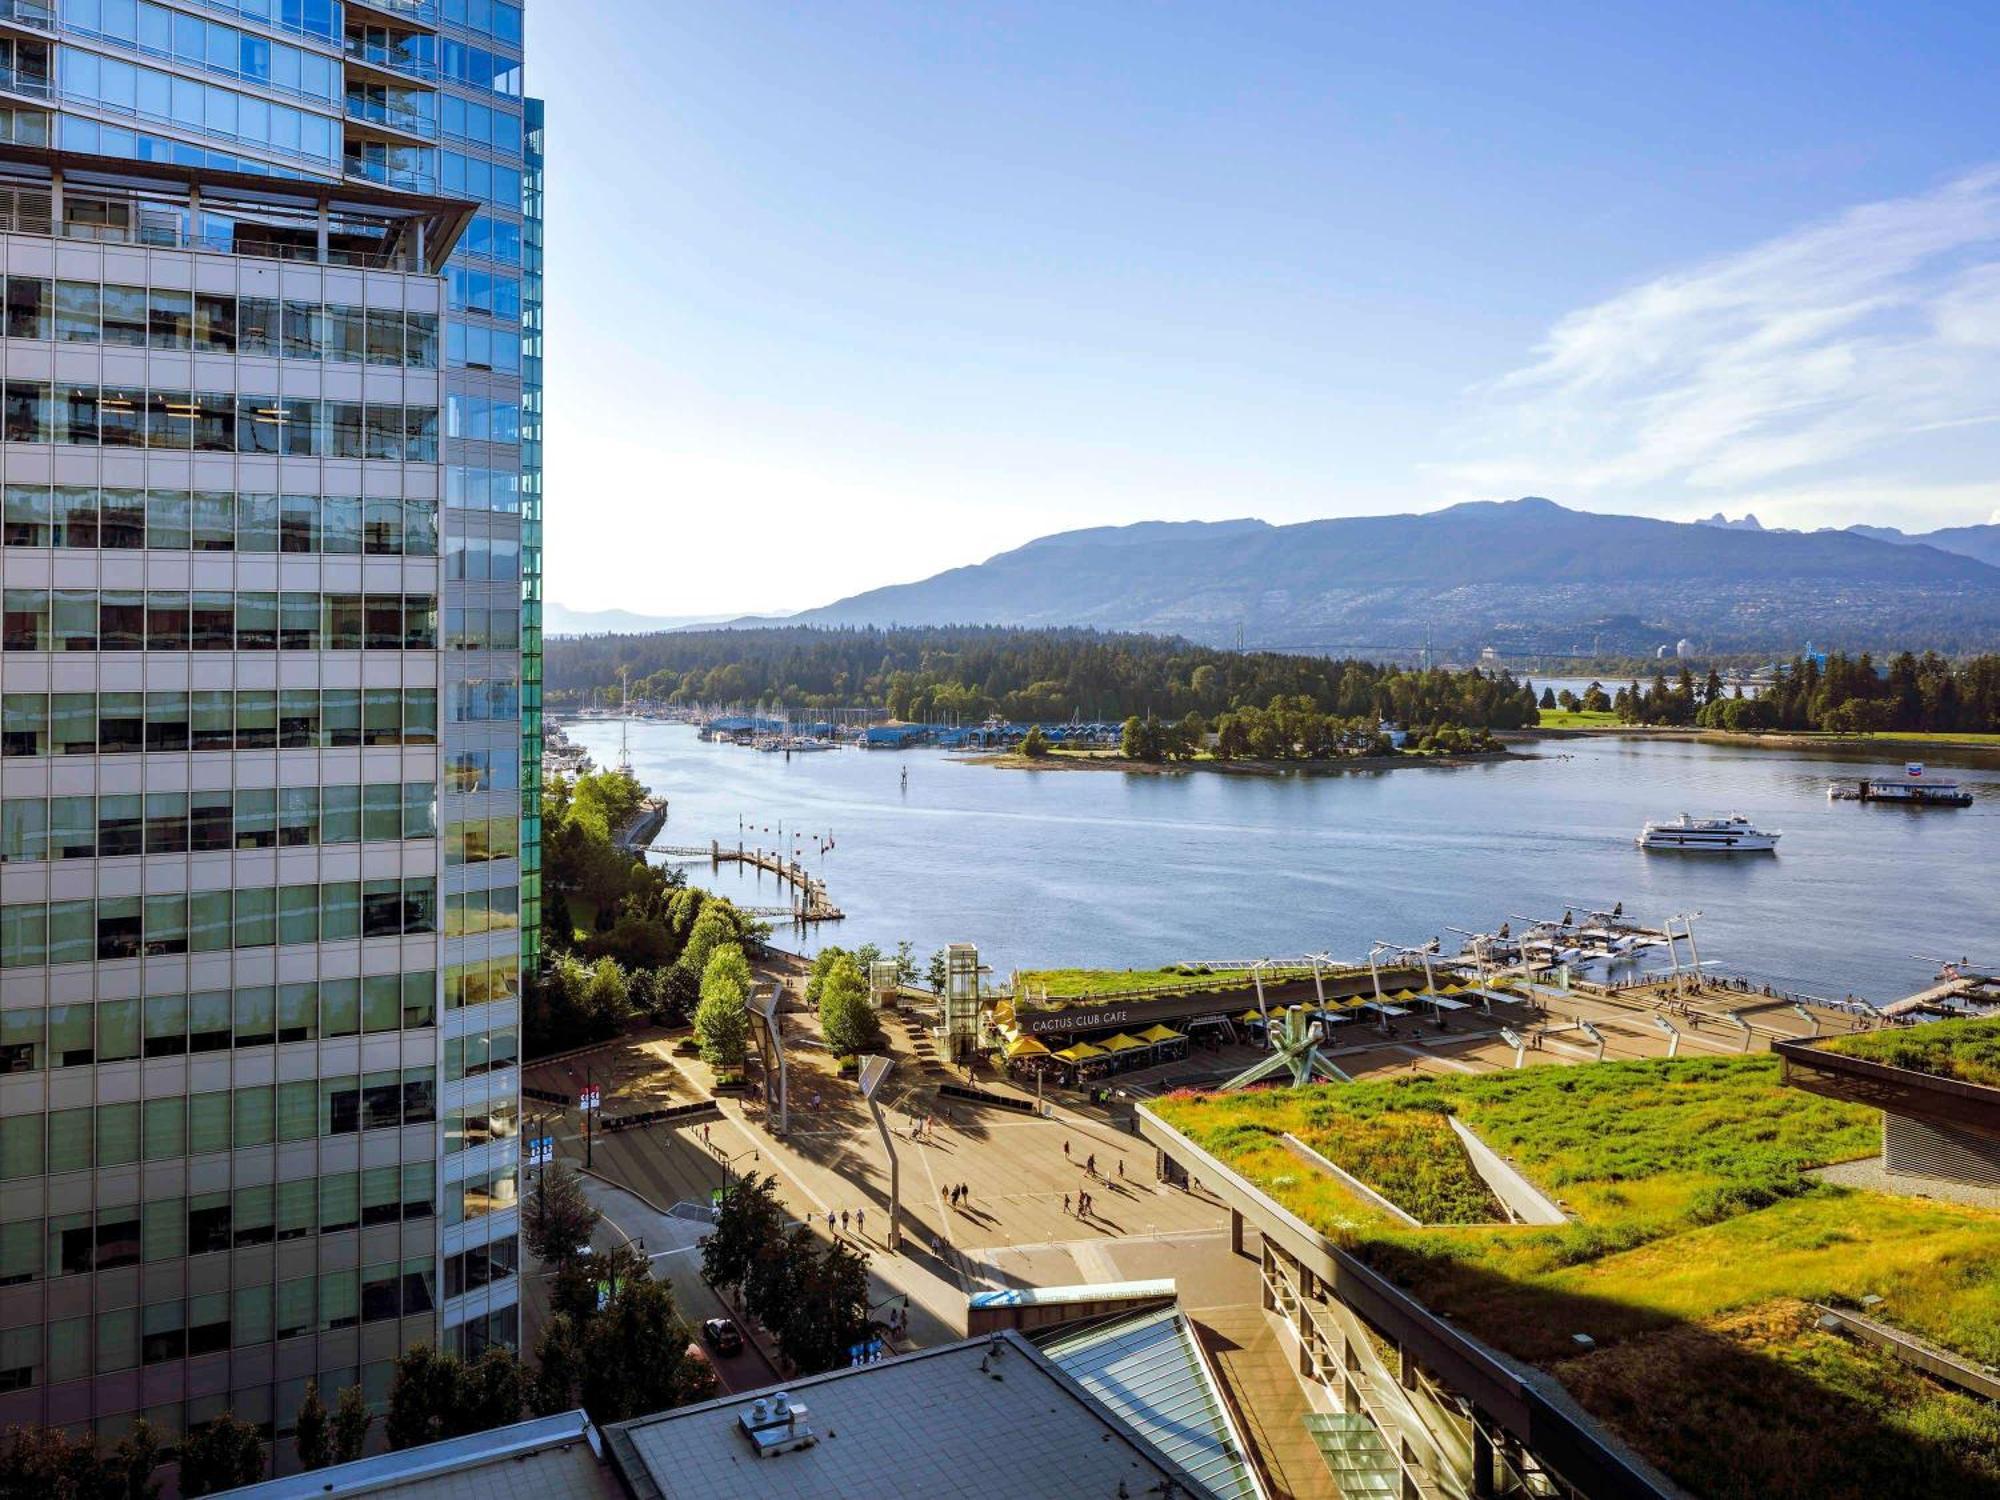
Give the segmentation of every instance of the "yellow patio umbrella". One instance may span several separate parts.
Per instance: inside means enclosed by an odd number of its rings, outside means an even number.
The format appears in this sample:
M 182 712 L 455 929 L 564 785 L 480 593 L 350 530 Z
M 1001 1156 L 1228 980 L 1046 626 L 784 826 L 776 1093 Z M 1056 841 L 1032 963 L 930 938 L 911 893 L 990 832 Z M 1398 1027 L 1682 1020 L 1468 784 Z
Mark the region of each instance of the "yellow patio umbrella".
M 1438 993 L 1445 995 L 1455 995 L 1461 992 L 1467 987 L 1459 983 L 1450 983 L 1438 990 Z
M 1008 1042 L 1003 1050 L 1006 1060 L 1010 1062 L 1025 1057 L 1050 1056 L 1050 1050 L 1042 1042 L 1031 1036 L 1019 1036 Z
M 1237 1019 L 1245 1023 L 1254 1023 L 1264 1021 L 1264 1016 L 1253 1008 L 1242 1013 Z
M 1141 1040 L 1156 1044 L 1183 1039 L 1181 1034 L 1161 1024 L 1156 1024 L 1147 1030 L 1139 1034 Z
M 1119 1053 L 1145 1048 L 1148 1044 L 1138 1038 L 1124 1033 L 1119 1033 L 1097 1044 L 1106 1052 Z
M 1052 1055 L 1061 1060 L 1076 1063 L 1106 1055 L 1103 1050 L 1086 1042 L 1077 1042 L 1069 1047 L 1056 1052 Z
M 1011 1025 L 1015 1020 L 1016 1014 L 1013 1002 L 1006 1000 L 1000 1000 L 993 1006 L 993 1017 L 996 1024 L 1003 1026 Z
M 1412 999 L 1416 997 L 1417 991 L 1410 989 L 1405 989 L 1394 993 L 1391 998 L 1397 1001 L 1404 1001 Z

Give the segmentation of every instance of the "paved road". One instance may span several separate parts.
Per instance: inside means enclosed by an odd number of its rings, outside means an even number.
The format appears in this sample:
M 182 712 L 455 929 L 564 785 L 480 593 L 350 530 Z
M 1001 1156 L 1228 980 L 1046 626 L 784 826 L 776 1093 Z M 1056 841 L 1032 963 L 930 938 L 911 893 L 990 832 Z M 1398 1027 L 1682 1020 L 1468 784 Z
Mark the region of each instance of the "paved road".
M 585 1195 L 604 1217 L 599 1240 L 608 1245 L 622 1242 L 644 1251 L 656 1278 L 671 1283 L 679 1309 L 692 1325 L 717 1316 L 735 1317 L 735 1311 L 701 1278 L 699 1240 L 708 1230 L 705 1224 L 661 1213 L 625 1189 L 591 1176 L 582 1179 Z M 750 1390 L 777 1383 L 782 1376 L 754 1341 L 746 1340 L 743 1351 L 729 1357 L 707 1350 L 722 1387 L 727 1392 Z

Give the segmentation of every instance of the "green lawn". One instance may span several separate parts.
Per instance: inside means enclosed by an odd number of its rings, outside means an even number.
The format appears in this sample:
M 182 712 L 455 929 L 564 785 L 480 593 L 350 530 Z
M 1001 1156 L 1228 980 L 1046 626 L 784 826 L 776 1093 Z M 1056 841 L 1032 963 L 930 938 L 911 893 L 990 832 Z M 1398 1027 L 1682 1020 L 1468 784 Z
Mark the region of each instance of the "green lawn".
M 1595 711 L 1552 709 L 1539 709 L 1539 722 L 1536 727 L 1555 729 L 1580 729 L 1614 727 L 1621 727 L 1621 721 L 1614 711 Z
M 1038 996 L 1045 992 L 1053 999 L 1091 998 L 1126 993 L 1134 990 L 1172 986 L 1209 989 L 1255 989 L 1250 975 L 1242 970 L 1211 974 L 1196 969 L 1174 966 L 1154 969 L 1098 969 L 1078 968 L 1023 970 L 1017 976 L 1019 992 Z M 1266 984 L 1312 974 L 1309 965 L 1292 969 L 1270 969 L 1265 971 Z
M 1894 730 L 1890 731 L 1874 731 L 1846 735 L 1826 734 L 1827 738 L 1891 741 L 1915 741 L 1985 747 L 2000 747 L 2000 732 L 1933 732 L 1917 730 Z
M 1946 1203 L 1834 1189 L 1807 1175 L 1811 1167 L 1872 1154 L 1879 1146 L 1877 1114 L 1782 1086 L 1775 1057 L 1765 1056 L 1624 1063 L 1219 1096 L 1173 1096 L 1155 1104 L 1162 1117 L 1470 1332 L 1559 1376 L 1585 1405 L 1690 1490 L 1709 1497 L 2000 1493 L 2000 1414 L 1814 1326 L 1810 1302 L 1880 1295 L 1875 1314 L 1981 1362 L 2000 1362 L 2000 1215 Z M 1574 1216 L 1564 1227 L 1400 1227 L 1288 1151 L 1277 1137 L 1289 1130 L 1409 1209 L 1401 1176 L 1435 1182 L 1441 1170 L 1421 1131 L 1406 1134 L 1407 1161 L 1383 1121 L 1453 1111 Z M 1597 1349 L 1578 1357 L 1570 1335 L 1590 1333 Z
M 1826 1050 L 1973 1084 L 2000 1088 L 2000 1018 L 1933 1022 L 1906 1029 L 1886 1030 L 1841 1037 L 1822 1044 Z

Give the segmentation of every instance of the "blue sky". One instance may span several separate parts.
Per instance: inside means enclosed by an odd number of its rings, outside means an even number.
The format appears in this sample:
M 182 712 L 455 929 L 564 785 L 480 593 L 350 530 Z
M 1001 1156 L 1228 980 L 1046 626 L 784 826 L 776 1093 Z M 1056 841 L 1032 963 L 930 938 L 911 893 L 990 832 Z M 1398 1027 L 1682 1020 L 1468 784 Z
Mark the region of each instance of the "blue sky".
M 1129 521 L 1258 515 L 1277 522 L 1539 493 L 1577 507 L 1681 517 L 1755 509 L 1767 524 L 1967 524 L 2000 509 L 2000 190 L 1991 96 L 2000 7 L 1964 5 L 926 3 L 530 0 L 530 88 L 549 98 L 548 570 L 552 600 L 673 615 L 800 607 L 979 559 L 1055 529 Z

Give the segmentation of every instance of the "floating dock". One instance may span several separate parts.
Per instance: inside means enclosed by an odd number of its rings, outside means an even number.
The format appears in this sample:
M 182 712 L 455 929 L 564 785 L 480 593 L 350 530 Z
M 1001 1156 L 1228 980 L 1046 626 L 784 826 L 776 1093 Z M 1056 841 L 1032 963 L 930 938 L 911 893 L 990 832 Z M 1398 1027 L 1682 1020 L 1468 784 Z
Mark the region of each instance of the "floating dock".
M 844 920 L 844 913 L 831 902 L 825 882 L 810 874 L 803 865 L 774 851 L 747 848 L 740 843 L 732 849 L 713 839 L 708 846 L 653 844 L 646 852 L 667 859 L 706 859 L 714 868 L 726 863 L 742 863 L 771 874 L 795 893 L 790 907 L 742 907 L 747 914 L 805 924 Z

